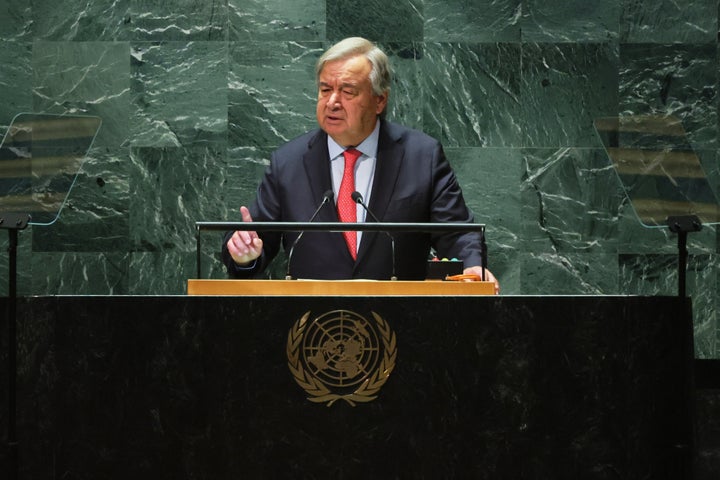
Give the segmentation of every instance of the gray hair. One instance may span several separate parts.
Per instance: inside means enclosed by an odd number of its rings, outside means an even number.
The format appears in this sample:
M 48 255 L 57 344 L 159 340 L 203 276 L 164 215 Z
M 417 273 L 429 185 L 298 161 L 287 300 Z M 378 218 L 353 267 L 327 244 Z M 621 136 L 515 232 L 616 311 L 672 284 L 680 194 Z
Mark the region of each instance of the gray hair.
M 319 76 L 326 62 L 345 59 L 357 55 L 363 55 L 368 59 L 371 64 L 371 71 L 369 76 L 374 94 L 379 95 L 389 93 L 391 81 L 391 71 L 388 58 L 384 52 L 373 43 L 361 37 L 351 37 L 340 41 L 328 49 L 319 59 L 316 65 L 316 78 L 319 82 Z

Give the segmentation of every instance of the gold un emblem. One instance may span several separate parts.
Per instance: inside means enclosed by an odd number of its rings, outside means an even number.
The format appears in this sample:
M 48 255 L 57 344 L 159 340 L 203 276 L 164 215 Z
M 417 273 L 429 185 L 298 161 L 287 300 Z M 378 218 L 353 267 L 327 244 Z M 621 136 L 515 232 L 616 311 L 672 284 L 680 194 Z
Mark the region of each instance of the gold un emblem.
M 306 312 L 294 325 L 288 335 L 287 347 L 288 365 L 295 380 L 309 395 L 308 400 L 317 403 L 327 403 L 328 407 L 338 400 L 343 400 L 353 406 L 358 402 L 369 402 L 375 399 L 394 368 L 397 353 L 396 336 L 387 323 L 375 312 L 371 311 L 374 321 L 369 321 L 358 313 L 346 310 L 335 310 L 323 314 L 309 322 L 310 311 Z

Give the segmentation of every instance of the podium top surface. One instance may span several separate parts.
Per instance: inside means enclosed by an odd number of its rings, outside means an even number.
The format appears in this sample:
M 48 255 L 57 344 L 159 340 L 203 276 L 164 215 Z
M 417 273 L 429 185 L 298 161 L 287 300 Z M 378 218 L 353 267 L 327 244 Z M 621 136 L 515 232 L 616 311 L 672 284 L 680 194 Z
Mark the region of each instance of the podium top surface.
M 478 281 L 468 282 L 444 281 L 386 281 L 364 280 L 338 280 L 334 281 L 318 280 L 239 280 L 189 279 L 187 287 L 187 295 L 228 296 L 473 296 L 494 294 L 494 283 Z

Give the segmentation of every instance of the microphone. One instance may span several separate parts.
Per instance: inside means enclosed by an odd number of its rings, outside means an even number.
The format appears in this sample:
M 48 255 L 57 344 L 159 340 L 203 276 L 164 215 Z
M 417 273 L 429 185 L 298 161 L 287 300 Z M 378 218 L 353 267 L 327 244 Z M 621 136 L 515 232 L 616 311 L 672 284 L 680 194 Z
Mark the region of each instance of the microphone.
M 381 223 L 378 219 L 373 213 L 366 205 L 363 200 L 362 195 L 358 191 L 354 191 L 351 195 L 352 200 L 356 203 L 362 206 L 362 207 L 371 217 L 376 223 Z M 395 269 L 395 243 L 394 238 L 388 231 L 383 232 L 390 238 L 391 242 L 392 266 L 392 273 L 391 280 L 397 280 Z
M 483 227 L 481 234 L 481 280 L 484 281 L 486 280 L 487 258 L 487 248 L 485 234 L 485 230 Z
M 325 191 L 321 202 L 309 220 L 310 223 L 315 219 L 324 205 L 333 200 L 334 194 L 333 189 L 328 189 L 330 190 Z M 291 246 L 288 255 L 288 260 L 285 280 L 292 280 L 293 278 L 290 272 L 290 267 L 293 254 L 294 250 L 300 239 L 303 235 L 305 231 L 303 229 L 299 234 Z

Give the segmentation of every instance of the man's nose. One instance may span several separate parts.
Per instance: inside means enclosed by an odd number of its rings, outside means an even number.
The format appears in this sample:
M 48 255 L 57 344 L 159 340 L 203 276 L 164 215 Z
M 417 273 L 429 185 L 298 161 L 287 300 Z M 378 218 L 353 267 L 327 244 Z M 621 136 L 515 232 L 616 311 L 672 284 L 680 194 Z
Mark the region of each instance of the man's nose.
M 340 97 L 339 92 L 333 92 L 330 97 L 328 103 L 328 105 L 332 108 L 338 108 L 341 106 L 340 103 Z

